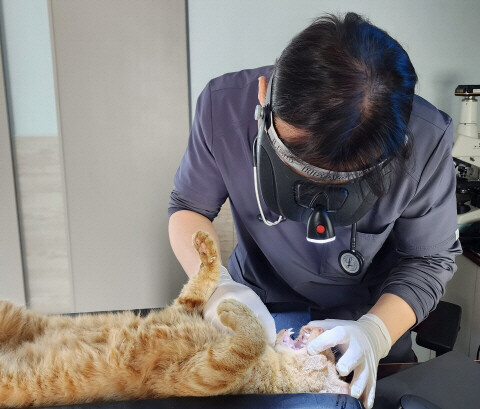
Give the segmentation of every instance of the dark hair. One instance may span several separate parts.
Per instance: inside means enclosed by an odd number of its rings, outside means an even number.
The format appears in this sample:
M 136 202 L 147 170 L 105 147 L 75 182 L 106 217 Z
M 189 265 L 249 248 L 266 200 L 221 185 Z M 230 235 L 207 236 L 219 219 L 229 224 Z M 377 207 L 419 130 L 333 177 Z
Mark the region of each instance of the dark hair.
M 335 15 L 328 14 L 317 19 L 308 27 L 293 38 L 276 62 L 272 93 L 272 108 L 274 116 L 305 132 L 307 136 L 298 138 L 294 143 L 285 143 L 298 157 L 311 164 L 335 171 L 349 171 L 366 169 L 384 159 L 388 158 L 395 171 L 403 167 L 411 151 L 412 138 L 406 138 L 417 76 L 408 55 L 401 45 L 384 31 L 373 25 L 355 13 L 347 13 L 343 20 Z M 375 194 L 384 194 L 389 188 L 377 169 L 366 176 Z

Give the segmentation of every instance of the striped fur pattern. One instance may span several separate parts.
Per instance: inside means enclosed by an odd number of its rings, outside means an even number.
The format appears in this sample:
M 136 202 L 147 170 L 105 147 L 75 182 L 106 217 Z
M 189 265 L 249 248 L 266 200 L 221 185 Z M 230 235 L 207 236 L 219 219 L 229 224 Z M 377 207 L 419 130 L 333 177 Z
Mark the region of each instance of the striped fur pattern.
M 267 345 L 264 329 L 254 314 L 247 307 L 235 300 L 226 300 L 219 305 L 218 312 L 221 322 L 232 330 L 220 330 L 202 319 L 202 309 L 215 287 L 219 277 L 220 263 L 214 243 L 207 233 L 199 232 L 193 236 L 193 243 L 200 255 L 202 263 L 198 274 L 185 285 L 177 299 L 168 307 L 141 317 L 130 312 L 90 314 L 75 316 L 43 316 L 5 301 L 0 302 L 0 407 L 13 407 L 59 405 L 99 401 L 156 398 L 176 396 L 207 396 L 238 393 L 333 392 L 348 393 L 348 385 L 339 379 L 331 353 L 310 356 L 302 349 L 297 350 L 284 346 L 285 331 L 281 332 L 275 349 Z

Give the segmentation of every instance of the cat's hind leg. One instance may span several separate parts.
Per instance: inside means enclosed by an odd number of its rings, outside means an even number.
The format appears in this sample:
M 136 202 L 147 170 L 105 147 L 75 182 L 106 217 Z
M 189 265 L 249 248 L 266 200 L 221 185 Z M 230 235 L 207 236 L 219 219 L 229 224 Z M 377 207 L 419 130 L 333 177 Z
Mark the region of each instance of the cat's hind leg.
M 234 331 L 234 334 L 225 336 L 222 341 L 210 346 L 208 350 L 208 364 L 226 376 L 227 372 L 235 374 L 248 368 L 255 363 L 257 358 L 264 353 L 267 343 L 267 335 L 265 329 L 252 311 L 239 301 L 232 299 L 227 299 L 220 303 L 217 310 L 221 323 Z
M 226 341 L 229 351 L 233 354 L 238 356 L 238 362 L 241 366 L 250 363 L 251 360 L 256 358 L 264 352 L 267 344 L 267 335 L 264 327 L 254 313 L 244 304 L 234 299 L 227 299 L 220 303 L 217 310 L 221 323 L 227 327 L 231 328 L 235 333 L 230 339 Z M 226 359 L 231 362 L 233 361 L 231 356 Z
M 38 314 L 23 307 L 16 306 L 8 301 L 0 301 L 0 344 L 3 344 L 7 342 L 14 344 L 25 341 L 30 341 L 36 336 L 42 334 L 46 325 L 46 318 Z
M 263 326 L 251 310 L 237 300 L 227 299 L 220 303 L 217 309 L 221 323 L 233 330 L 234 334 L 225 334 L 221 339 L 217 339 L 203 350 L 191 357 L 190 361 L 181 366 L 184 372 L 177 374 L 178 384 L 176 384 L 177 390 L 180 395 L 202 396 L 210 396 L 222 394 L 235 393 L 244 380 L 245 373 L 255 364 L 259 364 L 259 360 L 267 345 L 267 336 Z
M 199 272 L 186 283 L 179 296 L 175 301 L 174 305 L 180 306 L 184 309 L 200 312 L 203 311 L 204 306 L 210 297 L 218 282 L 220 273 L 221 261 L 217 248 L 213 240 L 209 234 L 203 231 L 199 231 L 193 235 L 193 245 L 199 254 L 201 263 Z

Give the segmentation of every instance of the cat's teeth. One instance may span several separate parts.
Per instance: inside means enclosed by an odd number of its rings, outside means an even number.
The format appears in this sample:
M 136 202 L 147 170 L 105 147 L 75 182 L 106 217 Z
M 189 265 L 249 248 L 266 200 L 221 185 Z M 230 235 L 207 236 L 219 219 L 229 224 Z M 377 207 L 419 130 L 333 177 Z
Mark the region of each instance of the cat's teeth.
M 294 331 L 293 333 L 293 328 L 289 328 L 287 331 L 287 332 L 289 336 L 293 335 Z

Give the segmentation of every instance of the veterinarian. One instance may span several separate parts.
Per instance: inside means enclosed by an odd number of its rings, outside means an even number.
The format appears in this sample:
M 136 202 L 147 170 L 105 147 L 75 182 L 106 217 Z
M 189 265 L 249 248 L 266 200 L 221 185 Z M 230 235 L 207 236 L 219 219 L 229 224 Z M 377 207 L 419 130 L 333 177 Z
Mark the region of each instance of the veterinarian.
M 199 229 L 209 232 L 219 241 L 212 222 L 228 197 L 239 242 L 222 271 L 221 281 L 205 309 L 205 318 L 216 320 L 216 307 L 224 298 L 236 298 L 251 308 L 263 323 L 272 344 L 275 338 L 275 322 L 283 327 L 282 317 L 294 314 L 327 330 L 309 345 L 308 352 L 312 354 L 336 345 L 343 354 L 336 366 L 342 376 L 354 371 L 351 394 L 362 399 L 367 409 L 373 405 L 378 362 L 408 362 L 414 360 L 409 330 L 435 308 L 456 268 L 455 256 L 461 253 L 456 222 L 455 175 L 451 154 L 453 131 L 451 118 L 414 93 L 417 76 L 408 56 L 401 46 L 385 32 L 353 13 L 341 18 L 328 15 L 318 19 L 294 38 L 282 53 L 275 65 L 226 74 L 210 81 L 199 97 L 188 146 L 175 177 L 169 210 L 169 230 L 171 246 L 189 277 L 197 273 L 199 266 L 198 256 L 191 244 L 192 234 Z

